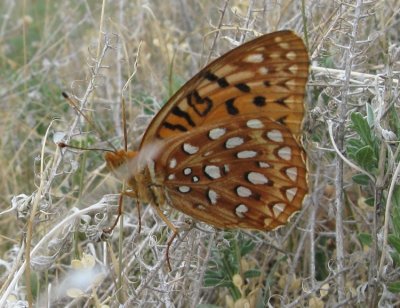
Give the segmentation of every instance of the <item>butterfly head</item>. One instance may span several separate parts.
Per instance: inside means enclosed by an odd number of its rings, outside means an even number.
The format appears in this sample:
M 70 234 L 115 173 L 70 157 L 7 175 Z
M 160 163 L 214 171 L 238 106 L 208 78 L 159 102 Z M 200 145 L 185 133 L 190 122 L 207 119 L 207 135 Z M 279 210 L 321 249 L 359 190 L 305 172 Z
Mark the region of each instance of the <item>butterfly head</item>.
M 151 181 L 150 170 L 147 164 L 153 161 L 149 157 L 149 153 L 143 153 L 146 151 L 131 151 L 120 150 L 112 152 L 107 152 L 105 155 L 105 159 L 108 167 L 116 177 L 121 180 L 125 180 L 130 191 L 130 196 L 133 196 L 146 203 L 154 202 L 154 195 L 148 188 Z M 150 159 L 147 162 L 146 158 Z
M 137 151 L 133 151 L 117 150 L 119 151 L 105 153 L 105 160 L 107 164 L 107 166 L 113 173 L 118 172 L 118 171 L 121 167 L 129 162 L 134 160 L 138 153 Z

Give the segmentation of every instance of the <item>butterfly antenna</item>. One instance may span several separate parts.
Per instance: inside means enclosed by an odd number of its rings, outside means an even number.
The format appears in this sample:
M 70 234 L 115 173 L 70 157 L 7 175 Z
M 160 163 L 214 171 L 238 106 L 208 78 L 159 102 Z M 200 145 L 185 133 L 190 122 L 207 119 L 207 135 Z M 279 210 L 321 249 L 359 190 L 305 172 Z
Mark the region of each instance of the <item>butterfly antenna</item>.
M 61 148 L 70 148 L 85 151 L 96 151 L 107 152 L 114 153 L 117 151 L 108 149 L 100 148 L 88 148 L 76 146 L 70 145 L 63 142 L 60 142 L 56 144 Z
M 103 135 L 100 130 L 88 116 L 84 113 L 82 111 L 76 103 L 67 93 L 63 91 L 62 95 L 73 109 L 74 109 L 76 113 L 82 116 L 92 128 L 96 131 L 99 136 Z M 111 152 L 116 152 L 117 150 L 109 140 L 105 140 L 108 144 L 113 150 L 109 150 L 97 148 L 83 148 L 71 146 L 64 143 L 59 143 L 59 146 L 72 148 L 84 150 L 93 150 Z M 125 150 L 127 150 L 126 145 L 125 146 Z M 126 135 L 125 131 L 124 134 Z

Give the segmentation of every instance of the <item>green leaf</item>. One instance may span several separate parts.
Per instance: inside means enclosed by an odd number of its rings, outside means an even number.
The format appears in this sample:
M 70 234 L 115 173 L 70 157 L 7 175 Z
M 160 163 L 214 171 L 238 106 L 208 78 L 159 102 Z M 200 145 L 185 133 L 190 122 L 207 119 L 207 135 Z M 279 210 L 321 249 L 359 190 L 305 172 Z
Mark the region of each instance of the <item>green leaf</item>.
M 205 287 L 220 287 L 222 286 L 229 287 L 233 284 L 232 283 L 231 281 L 224 280 L 224 277 L 216 276 L 212 277 L 212 273 L 211 271 L 207 271 L 207 274 L 205 275 L 204 284 Z
M 368 103 L 366 104 L 367 118 L 367 122 L 369 126 L 369 127 L 373 127 L 375 121 L 375 117 L 374 112 L 372 106 Z
M 374 154 L 374 153 L 373 149 L 369 146 L 364 146 L 364 147 L 358 150 L 355 154 L 355 161 L 364 169 L 368 171 L 372 171 L 377 165 L 377 160 Z
M 244 238 L 244 235 L 240 232 L 232 232 L 224 232 L 224 239 L 228 244 L 213 248 L 212 253 L 212 257 L 208 265 L 208 269 L 205 274 L 203 283 L 205 287 L 226 287 L 234 300 L 240 299 L 241 295 L 239 289 L 233 284 L 232 279 L 234 274 L 239 272 L 241 258 L 255 249 L 255 244 L 253 240 Z M 259 277 L 260 275 L 259 271 L 251 269 L 245 273 L 245 278 Z
M 315 259 L 316 263 L 315 268 L 316 266 L 316 279 L 319 281 L 321 281 L 328 277 L 329 273 L 326 266 L 327 262 L 327 259 L 326 252 L 321 249 L 317 249 L 315 255 Z
M 364 202 L 369 206 L 373 207 L 375 204 L 375 198 L 373 197 L 371 197 L 364 200 Z
M 352 178 L 354 182 L 360 185 L 365 185 L 363 186 L 369 185 L 370 181 L 370 179 L 367 175 L 363 174 L 360 173 L 353 176 Z
M 365 233 L 361 233 L 357 235 L 357 237 L 360 242 L 363 246 L 367 246 L 370 247 L 372 243 L 372 238 L 370 234 Z
M 357 150 L 365 146 L 365 145 L 362 141 L 358 139 L 352 139 L 354 138 L 346 140 L 346 145 L 351 148 L 355 148 Z
M 251 270 L 247 270 L 249 271 L 244 272 L 243 276 L 248 279 L 251 278 L 258 277 L 262 274 L 261 273 L 259 270 L 253 269 Z
M 400 238 L 392 234 L 391 233 L 388 237 L 388 241 L 391 246 L 395 249 L 398 254 L 400 253 Z
M 346 140 L 346 150 L 348 154 L 348 155 L 351 159 L 355 159 L 355 156 L 358 151 L 366 145 L 360 141 L 362 140 L 356 139 L 348 139 L 350 140 Z
M 389 109 L 388 117 L 389 119 L 389 126 L 393 129 L 397 136 L 400 136 L 400 119 L 396 109 L 393 104 L 393 106 Z
M 393 207 L 392 210 L 392 221 L 394 233 L 396 236 L 400 237 L 400 186 L 398 185 L 396 185 L 396 186 L 393 193 L 392 200 Z
M 240 248 L 241 256 L 244 256 L 254 250 L 255 246 L 255 243 L 251 240 L 249 240 L 245 242 L 240 244 Z
M 398 282 L 390 283 L 388 285 L 388 290 L 393 293 L 399 293 L 400 291 L 400 281 L 396 281 Z
M 354 130 L 358 133 L 361 139 L 365 144 L 372 145 L 371 129 L 367 121 L 362 115 L 362 114 L 358 112 L 355 112 L 351 114 L 351 118 Z

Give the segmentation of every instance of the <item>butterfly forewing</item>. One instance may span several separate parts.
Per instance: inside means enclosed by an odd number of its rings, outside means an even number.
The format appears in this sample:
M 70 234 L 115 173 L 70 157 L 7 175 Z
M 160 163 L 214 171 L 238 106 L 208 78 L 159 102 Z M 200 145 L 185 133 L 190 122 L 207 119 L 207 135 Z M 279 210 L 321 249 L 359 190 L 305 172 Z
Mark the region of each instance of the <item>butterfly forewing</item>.
M 303 198 L 307 191 L 306 178 L 306 169 L 301 148 L 287 127 L 266 117 L 254 117 L 238 116 L 235 122 L 225 120 L 197 129 L 193 132 L 183 134 L 163 145 L 156 173 L 164 176 L 163 181 L 166 193 L 175 208 L 199 220 L 218 227 L 231 228 L 239 227 L 252 229 L 269 230 L 286 223 L 289 217 L 300 209 Z
M 233 120 L 239 115 L 249 115 L 267 112 L 270 119 L 281 123 L 288 127 L 294 135 L 299 134 L 304 112 L 304 88 L 307 80 L 309 63 L 307 51 L 302 40 L 291 31 L 280 31 L 262 36 L 239 47 L 229 52 L 208 65 L 183 86 L 167 103 L 159 112 L 148 128 L 142 141 L 142 145 L 150 143 L 155 139 L 165 139 L 186 132 L 191 131 L 206 124 L 223 120 L 224 118 Z

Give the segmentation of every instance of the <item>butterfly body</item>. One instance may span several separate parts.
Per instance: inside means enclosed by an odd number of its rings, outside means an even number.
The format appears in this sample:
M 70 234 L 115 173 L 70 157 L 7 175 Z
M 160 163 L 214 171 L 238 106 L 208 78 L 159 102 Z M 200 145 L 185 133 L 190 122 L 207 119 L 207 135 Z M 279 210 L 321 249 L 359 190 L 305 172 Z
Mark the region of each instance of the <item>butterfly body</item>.
M 219 228 L 241 228 L 261 230 L 272 230 L 286 223 L 292 215 L 300 209 L 308 189 L 305 153 L 301 145 L 301 129 L 304 113 L 304 94 L 308 73 L 309 62 L 307 52 L 302 40 L 290 31 L 281 31 L 262 36 L 229 52 L 208 65 L 183 86 L 160 110 L 147 129 L 138 152 L 124 150 L 107 154 L 105 159 L 111 169 L 127 180 L 135 198 L 144 203 L 149 203 L 159 207 L 166 204 L 196 219 Z
M 115 173 L 117 177 L 127 179 L 127 184 L 130 190 L 128 195 L 144 203 L 160 207 L 165 206 L 165 194 L 162 187 L 162 181 L 157 179 L 155 176 L 154 165 L 154 160 L 149 156 L 146 157 L 140 153 L 136 151 L 132 151 L 118 150 L 119 151 L 106 153 L 105 158 L 109 169 Z M 160 172 L 157 177 L 160 177 Z

